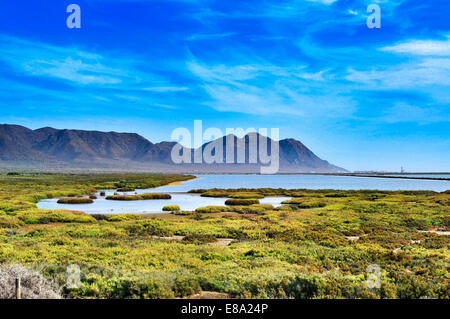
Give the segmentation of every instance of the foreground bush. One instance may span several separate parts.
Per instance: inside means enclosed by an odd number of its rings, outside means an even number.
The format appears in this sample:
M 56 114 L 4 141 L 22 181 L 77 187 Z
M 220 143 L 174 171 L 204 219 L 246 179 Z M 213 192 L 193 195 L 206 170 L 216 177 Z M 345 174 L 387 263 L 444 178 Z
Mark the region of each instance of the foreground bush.
M 196 212 L 199 213 L 218 213 L 230 211 L 230 208 L 222 206 L 207 206 L 205 207 L 201 207 L 196 209 Z
M 169 194 L 149 193 L 145 193 L 147 194 L 133 195 L 111 195 L 106 197 L 107 200 L 118 200 L 127 201 L 144 200 L 148 200 L 167 199 L 171 199 L 171 195 Z
M 161 209 L 164 211 L 168 211 L 173 212 L 181 210 L 179 209 L 181 208 L 177 205 L 169 205 L 165 206 Z
M 42 210 L 38 210 L 36 211 L 27 211 L 21 212 L 16 215 L 17 218 L 26 224 L 37 224 L 60 223 L 91 223 L 95 222 L 95 218 L 82 212 L 73 211 L 65 210 L 52 210 L 48 211 Z
M 259 204 L 259 200 L 257 199 L 229 199 L 224 203 L 227 205 L 233 206 L 238 205 L 246 205 L 246 206 L 255 204 Z
M 57 203 L 62 204 L 90 204 L 94 202 L 94 200 L 90 198 L 76 198 L 69 197 L 65 198 L 62 198 L 57 201 Z
M 183 238 L 183 242 L 188 243 L 197 244 L 201 244 L 217 242 L 217 238 L 211 235 L 205 234 L 189 234 Z
M 311 208 L 318 208 L 325 207 L 326 205 L 326 203 L 317 201 L 309 201 L 302 198 L 292 198 L 294 199 L 283 201 L 282 204 L 285 204 L 294 205 L 298 208 L 302 208 L 304 209 Z
M 262 215 L 265 211 L 274 209 L 273 205 L 267 204 L 253 204 L 255 205 L 245 206 L 234 206 L 229 209 L 236 213 L 245 214 L 258 214 Z
M 21 282 L 21 299 L 61 299 L 61 296 L 57 288 L 53 285 L 47 282 L 45 278 L 38 272 L 19 265 L 4 265 L 0 267 L 0 299 L 16 299 L 15 284 L 16 278 L 20 278 Z

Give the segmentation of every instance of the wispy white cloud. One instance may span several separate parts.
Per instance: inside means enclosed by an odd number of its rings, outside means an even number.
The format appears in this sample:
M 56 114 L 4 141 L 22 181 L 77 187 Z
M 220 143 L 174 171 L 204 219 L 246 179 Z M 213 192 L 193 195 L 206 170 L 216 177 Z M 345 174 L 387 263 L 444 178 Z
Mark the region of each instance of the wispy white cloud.
M 155 107 L 173 108 L 165 104 L 174 102 L 173 93 L 177 92 L 181 93 L 188 91 L 189 87 L 175 85 L 168 79 L 153 72 L 146 64 L 135 58 L 124 54 L 119 58 L 74 47 L 65 47 L 0 35 L 0 64 L 8 66 L 8 71 L 29 79 L 23 83 L 13 79 L 7 81 L 0 77 L 0 84 L 7 83 L 8 90 L 0 88 L 0 105 L 6 105 L 14 100 L 14 106 L 19 104 L 26 109 L 31 109 L 37 106 L 45 106 L 50 109 L 57 109 L 64 113 L 73 110 L 74 103 L 81 109 L 109 107 L 121 107 L 126 100 L 127 108 L 137 110 L 151 109 Z M 51 80 L 42 85 L 40 79 Z
M 425 86 L 432 86 L 436 85 L 443 86 L 450 86 L 450 59 L 444 58 L 427 58 L 422 60 L 396 65 L 377 67 L 371 70 L 359 71 L 353 69 L 349 69 L 345 79 L 354 82 L 363 83 L 374 88 L 382 89 L 389 88 L 412 88 L 419 89 Z
M 130 70 L 133 71 L 132 62 L 124 59 L 122 60 L 104 57 L 98 54 L 85 51 L 72 47 L 61 47 L 49 45 L 45 43 L 29 41 L 12 37 L 0 36 L 0 60 L 8 64 L 17 72 L 21 72 L 31 76 L 46 77 L 65 80 L 74 84 L 85 85 L 94 85 L 117 84 L 121 83 L 125 80 L 129 81 L 133 80 L 136 81 L 135 76 Z
M 249 65 L 208 65 L 194 60 L 189 62 L 189 70 L 201 80 L 203 88 L 210 98 L 205 104 L 219 111 L 234 112 L 253 114 L 287 114 L 305 117 L 312 117 L 316 116 L 331 117 L 337 114 L 341 116 L 349 116 L 354 110 L 355 105 L 352 99 L 342 94 L 335 88 L 331 88 L 324 92 L 314 83 L 325 81 L 326 70 L 319 72 L 307 73 L 304 66 L 282 67 L 268 63 Z
M 450 56 L 450 36 L 445 40 L 441 41 L 437 40 L 410 40 L 406 42 L 399 43 L 392 46 L 387 46 L 380 49 L 380 50 L 399 54 L 422 55 L 423 56 Z

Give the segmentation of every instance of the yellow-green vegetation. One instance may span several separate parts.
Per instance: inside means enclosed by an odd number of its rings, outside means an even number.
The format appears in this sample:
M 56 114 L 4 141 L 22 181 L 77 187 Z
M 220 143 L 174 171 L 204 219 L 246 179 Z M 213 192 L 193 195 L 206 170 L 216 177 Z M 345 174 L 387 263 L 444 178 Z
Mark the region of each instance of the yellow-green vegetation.
M 119 188 L 115 191 L 120 192 L 130 192 L 135 191 L 135 189 L 130 187 L 123 187 Z
M 193 193 L 201 193 L 202 198 L 203 197 L 219 197 L 241 199 L 258 199 L 266 197 L 264 195 L 257 192 L 247 192 L 232 190 L 209 190 L 211 191 L 205 190 L 194 190 L 190 192 Z
M 218 213 L 230 211 L 230 208 L 223 206 L 207 206 L 205 207 L 201 207 L 196 209 L 196 212 L 199 213 Z
M 264 195 L 256 193 L 246 192 L 238 192 L 229 194 L 230 199 L 231 198 L 238 199 L 259 199 L 264 198 Z
M 282 204 L 287 204 L 296 206 L 298 208 L 314 208 L 325 207 L 327 203 L 323 201 L 313 200 L 303 197 L 299 197 L 301 198 L 295 198 L 288 200 L 282 202 Z M 335 196 L 330 196 L 333 197 Z
M 229 207 L 221 206 L 209 206 L 197 208 L 195 212 L 197 213 L 210 214 L 220 213 L 227 212 L 233 212 L 243 214 L 261 214 L 268 210 L 274 209 L 273 205 L 265 204 L 255 204 L 247 206 L 233 206 Z
M 146 194 L 132 195 L 111 195 L 106 197 L 106 200 L 116 200 L 127 201 L 146 200 L 169 199 L 171 199 L 171 195 L 169 194 L 149 193 L 144 193 Z
M 81 197 L 79 198 L 67 197 L 65 198 L 60 198 L 57 203 L 62 204 L 90 204 L 94 202 L 93 199 L 89 198 L 85 198 Z
M 17 264 L 39 268 L 45 276 L 65 280 L 67 265 L 77 264 L 81 270 L 81 288 L 64 289 L 65 296 L 75 298 L 168 298 L 189 296 L 202 290 L 226 293 L 232 297 L 269 298 L 450 298 L 449 249 L 450 240 L 448 236 L 426 231 L 450 231 L 450 194 L 414 191 L 385 192 L 375 191 L 292 190 L 272 189 L 250 190 L 219 190 L 230 195 L 234 192 L 254 192 L 269 196 L 295 196 L 306 201 L 326 203 L 325 207 L 302 209 L 291 203 L 275 209 L 260 204 L 264 210 L 257 214 L 239 213 L 232 211 L 240 207 L 213 207 L 190 213 L 147 215 L 97 215 L 89 216 L 79 212 L 38 210 L 34 204 L 43 198 L 90 194 L 92 189 L 117 188 L 116 183 L 142 185 L 147 183 L 164 184 L 188 178 L 174 175 L 0 175 L 0 264 Z M 367 267 L 375 263 L 381 268 L 381 288 L 369 289 L 365 282 L 369 277 Z M 244 208 L 258 207 L 252 204 Z
M 204 191 L 206 192 L 202 192 L 201 196 L 204 197 L 229 197 L 229 193 L 228 192 L 220 191 Z
M 171 212 L 180 211 L 180 207 L 177 205 L 168 205 L 166 206 L 165 206 L 161 209 L 164 211 L 169 211 Z
M 249 199 L 242 199 L 238 198 L 240 199 L 229 199 L 225 201 L 225 204 L 228 205 L 248 205 L 259 204 L 259 200 L 257 199 L 247 198 Z

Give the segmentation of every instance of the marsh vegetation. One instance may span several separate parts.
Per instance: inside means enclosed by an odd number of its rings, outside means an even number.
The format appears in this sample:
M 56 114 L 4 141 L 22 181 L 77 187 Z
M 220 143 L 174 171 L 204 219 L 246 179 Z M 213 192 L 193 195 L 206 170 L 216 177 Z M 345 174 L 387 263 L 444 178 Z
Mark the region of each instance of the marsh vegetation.
M 40 199 L 66 197 L 70 194 L 76 198 L 88 195 L 99 189 L 115 189 L 119 187 L 148 188 L 193 178 L 188 176 L 147 174 L 71 175 L 36 174 L 32 175 L 0 175 L 0 263 L 5 267 L 11 264 L 21 264 L 31 268 L 38 268 L 48 280 L 64 283 L 67 265 L 77 264 L 81 271 L 81 285 L 76 288 L 65 287 L 61 293 L 67 298 L 164 298 L 185 297 L 205 291 L 221 293 L 234 298 L 450 298 L 449 249 L 450 238 L 444 234 L 450 230 L 450 193 L 426 191 L 361 191 L 261 189 L 238 189 L 192 190 L 196 194 L 246 200 L 270 196 L 284 196 L 293 198 L 280 207 L 261 204 L 204 207 L 196 210 L 153 215 L 126 214 L 120 215 L 88 215 L 77 211 L 36 209 L 36 204 Z M 365 283 L 368 278 L 367 267 L 375 263 L 381 267 L 381 288 L 369 289 Z

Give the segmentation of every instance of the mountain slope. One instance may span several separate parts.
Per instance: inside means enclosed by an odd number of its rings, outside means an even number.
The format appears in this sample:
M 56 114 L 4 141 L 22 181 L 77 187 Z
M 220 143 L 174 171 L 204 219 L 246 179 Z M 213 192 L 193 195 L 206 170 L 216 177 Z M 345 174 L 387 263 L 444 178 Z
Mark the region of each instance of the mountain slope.
M 51 167 L 56 164 L 60 167 L 95 167 L 129 169 L 146 169 L 163 171 L 192 172 L 257 172 L 260 165 L 260 135 L 253 133 L 241 138 L 234 136 L 227 136 L 234 142 L 233 153 L 234 164 L 187 164 L 175 165 L 172 161 L 171 152 L 177 142 L 163 142 L 154 144 L 138 134 L 132 133 L 126 133 L 57 129 L 48 127 L 35 130 L 31 130 L 21 125 L 0 125 L 0 162 L 7 163 L 9 167 L 17 165 L 32 164 L 39 167 Z M 286 139 L 279 142 L 280 172 L 343 172 L 344 170 L 321 159 L 299 141 L 292 139 Z M 201 147 L 201 151 L 208 150 L 215 156 L 216 149 L 212 146 L 222 144 L 224 160 L 227 155 L 226 141 L 227 137 L 222 137 L 212 142 L 206 143 Z M 254 157 L 250 157 L 249 150 L 252 144 L 257 155 L 256 162 Z M 194 150 L 183 149 L 190 154 L 190 158 L 194 159 Z M 268 138 L 267 151 L 271 153 L 271 142 Z

